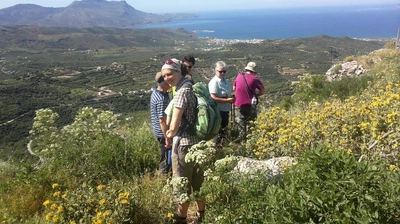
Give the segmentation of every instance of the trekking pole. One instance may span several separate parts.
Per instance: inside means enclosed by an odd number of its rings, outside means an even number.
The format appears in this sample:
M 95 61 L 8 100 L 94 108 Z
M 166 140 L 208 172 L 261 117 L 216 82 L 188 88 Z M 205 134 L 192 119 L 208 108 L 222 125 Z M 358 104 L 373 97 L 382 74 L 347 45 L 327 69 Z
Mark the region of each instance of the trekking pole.
M 235 112 L 235 107 L 233 102 L 231 105 L 231 112 L 232 110 L 231 117 L 231 122 L 233 123 L 234 122 Z

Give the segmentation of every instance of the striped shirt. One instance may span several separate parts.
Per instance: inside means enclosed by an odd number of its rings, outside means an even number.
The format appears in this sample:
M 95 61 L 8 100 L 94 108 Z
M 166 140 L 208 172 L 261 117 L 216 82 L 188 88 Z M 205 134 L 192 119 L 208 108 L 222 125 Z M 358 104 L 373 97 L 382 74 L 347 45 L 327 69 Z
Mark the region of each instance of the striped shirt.
M 166 114 L 164 112 L 167 107 L 169 103 L 169 97 L 168 93 L 155 89 L 152 93 L 150 100 L 151 119 L 153 128 L 153 132 L 156 137 L 160 138 L 164 137 L 164 135 L 161 129 L 159 119 L 163 117 L 166 117 Z
M 196 113 L 196 106 L 197 99 L 192 89 L 192 88 L 181 87 L 186 83 L 193 83 L 189 80 L 184 78 L 178 85 L 176 89 L 176 94 L 174 97 L 174 106 L 177 108 L 184 108 L 184 111 L 182 117 L 180 127 L 180 131 L 184 125 L 185 126 L 188 121 L 190 125 L 195 123 Z M 193 135 L 189 135 L 186 130 L 182 133 L 182 137 L 180 141 L 180 145 L 192 145 L 198 143 L 197 137 Z

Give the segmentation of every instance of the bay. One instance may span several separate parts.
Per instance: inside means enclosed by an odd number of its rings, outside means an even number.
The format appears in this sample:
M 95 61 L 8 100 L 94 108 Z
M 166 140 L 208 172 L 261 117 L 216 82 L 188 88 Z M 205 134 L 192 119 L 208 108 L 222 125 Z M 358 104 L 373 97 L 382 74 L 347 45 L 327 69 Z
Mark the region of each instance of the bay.
M 369 5 L 364 6 L 317 7 L 303 8 L 268 9 L 223 11 L 193 12 L 199 15 L 197 18 L 180 19 L 176 19 L 166 23 L 142 26 L 138 27 L 142 29 L 149 28 L 169 28 L 173 29 L 182 28 L 195 32 L 198 37 L 208 37 L 224 39 L 279 39 L 309 37 L 321 35 L 326 35 L 334 37 L 346 36 L 353 38 L 396 38 L 400 24 L 400 7 L 393 5 Z

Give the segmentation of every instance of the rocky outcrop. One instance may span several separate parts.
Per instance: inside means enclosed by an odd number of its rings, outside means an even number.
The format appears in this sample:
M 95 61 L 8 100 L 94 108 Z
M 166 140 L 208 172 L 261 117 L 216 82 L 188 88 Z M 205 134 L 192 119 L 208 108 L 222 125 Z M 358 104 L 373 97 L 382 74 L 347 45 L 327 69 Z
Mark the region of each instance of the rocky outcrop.
M 357 77 L 367 72 L 368 70 L 366 69 L 360 64 L 356 61 L 349 61 L 351 62 L 346 62 L 342 64 L 337 64 L 332 67 L 326 72 L 327 80 L 330 81 L 340 80 L 344 77 Z

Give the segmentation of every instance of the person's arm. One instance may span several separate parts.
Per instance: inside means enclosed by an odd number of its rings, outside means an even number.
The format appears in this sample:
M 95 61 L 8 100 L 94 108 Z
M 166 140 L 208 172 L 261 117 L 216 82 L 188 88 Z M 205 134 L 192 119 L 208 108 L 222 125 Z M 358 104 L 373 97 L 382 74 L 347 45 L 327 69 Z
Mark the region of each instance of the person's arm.
M 171 121 L 173 113 L 174 106 L 174 102 L 175 101 L 171 100 L 164 112 L 165 112 L 166 116 L 167 114 L 166 122 L 167 126 L 170 126 Z
M 167 126 L 170 126 L 172 118 L 171 116 L 167 116 L 166 121 Z
M 184 113 L 184 109 L 182 108 L 177 108 L 175 107 L 173 111 L 173 114 L 171 122 L 169 129 L 166 133 L 168 138 L 172 138 L 178 133 L 179 129 L 179 127 L 183 113 Z
M 236 82 L 237 76 L 235 80 L 233 83 L 232 87 L 232 91 L 235 92 L 236 88 Z
M 265 89 L 264 88 L 260 90 L 257 94 L 257 96 L 261 96 L 265 94 Z
M 172 144 L 172 139 L 168 138 L 167 134 L 168 128 L 171 122 L 171 117 L 169 116 L 167 116 L 165 120 L 166 125 L 166 129 L 164 133 L 164 129 L 163 131 L 165 139 L 165 146 L 167 149 L 171 148 Z
M 256 94 L 258 97 L 263 95 L 265 94 L 265 90 L 264 86 L 261 81 L 261 80 L 257 78 L 256 81 L 256 88 L 258 91 L 258 93 Z
M 166 134 L 167 129 L 168 131 L 168 126 L 166 121 L 167 119 L 166 117 L 163 117 L 159 118 L 159 121 L 162 132 L 163 133 L 165 138 L 167 137 Z
M 234 99 L 232 98 L 221 98 L 216 95 L 218 94 L 210 93 L 211 97 L 218 103 L 233 103 L 234 101 Z

